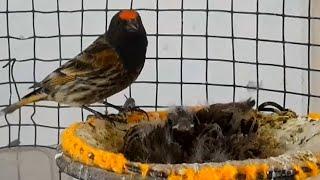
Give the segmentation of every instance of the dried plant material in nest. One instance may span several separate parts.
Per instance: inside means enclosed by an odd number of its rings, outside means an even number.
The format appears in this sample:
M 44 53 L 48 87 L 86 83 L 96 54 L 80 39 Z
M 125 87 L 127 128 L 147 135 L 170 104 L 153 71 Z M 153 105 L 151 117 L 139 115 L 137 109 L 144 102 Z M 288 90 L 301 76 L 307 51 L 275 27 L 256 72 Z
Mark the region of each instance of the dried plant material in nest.
M 120 128 L 126 129 L 124 128 L 127 127 L 122 125 L 124 124 L 118 123 L 116 124 L 117 128 L 109 121 L 100 120 L 95 118 L 94 116 L 89 116 L 86 123 L 80 124 L 78 125 L 80 126 L 78 131 L 76 131 L 78 137 L 85 139 L 88 144 L 94 147 L 96 147 L 103 150 L 110 150 L 108 151 L 118 152 L 123 145 L 123 138 L 125 134 L 125 131 Z
M 148 163 L 160 163 L 167 164 L 186 163 L 223 162 L 229 160 L 240 160 L 252 158 L 266 158 L 272 156 L 280 155 L 284 151 L 282 146 L 268 133 L 263 129 L 259 129 L 259 125 L 253 109 L 254 101 L 250 99 L 244 102 L 221 104 L 214 104 L 197 112 L 192 112 L 182 107 L 177 107 L 171 110 L 168 115 L 168 121 L 156 124 L 145 123 L 139 124 L 129 129 L 124 139 L 124 147 L 122 152 L 129 160 Z

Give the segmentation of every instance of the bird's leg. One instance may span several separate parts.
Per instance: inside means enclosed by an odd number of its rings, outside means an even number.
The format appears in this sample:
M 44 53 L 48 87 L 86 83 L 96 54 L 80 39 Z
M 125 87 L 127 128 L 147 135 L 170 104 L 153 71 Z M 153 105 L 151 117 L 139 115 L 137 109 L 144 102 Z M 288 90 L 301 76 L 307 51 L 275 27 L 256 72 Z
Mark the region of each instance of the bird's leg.
M 101 119 L 108 120 L 115 126 L 115 124 L 114 120 L 111 119 L 113 118 L 108 118 L 108 116 L 107 115 L 103 115 L 103 114 L 88 107 L 84 105 L 82 107 L 86 110 L 87 110 L 92 113 L 96 116 Z
M 103 101 L 102 103 L 107 106 L 111 107 L 119 111 L 120 112 L 124 111 L 124 108 L 123 107 L 114 105 L 106 101 Z
M 149 120 L 149 117 L 147 112 L 141 109 L 137 106 L 136 107 L 135 100 L 133 98 L 129 97 L 129 98 L 125 95 L 126 100 L 124 104 L 123 109 L 125 109 L 125 111 L 129 111 L 134 112 L 134 111 L 139 112 L 145 114 L 148 120 Z
M 144 113 L 147 117 L 149 120 L 149 117 L 146 111 L 145 111 L 141 109 L 137 106 L 135 104 L 135 100 L 132 98 L 128 98 L 126 95 L 125 98 L 126 96 L 126 101 L 122 107 L 121 106 L 117 106 L 105 101 L 102 103 L 104 104 L 118 110 L 121 113 L 132 112 L 136 111 L 137 112 Z
M 92 113 L 96 116 L 100 118 L 104 118 L 105 116 L 101 113 L 90 108 L 84 105 L 83 104 L 82 108 Z

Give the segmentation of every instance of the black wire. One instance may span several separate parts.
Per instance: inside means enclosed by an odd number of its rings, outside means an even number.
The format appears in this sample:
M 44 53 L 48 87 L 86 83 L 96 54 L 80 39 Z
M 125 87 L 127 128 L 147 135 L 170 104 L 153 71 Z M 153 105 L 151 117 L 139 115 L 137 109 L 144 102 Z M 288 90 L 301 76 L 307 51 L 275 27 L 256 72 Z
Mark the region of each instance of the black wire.
M 259 76 L 259 53 L 258 55 L 259 51 L 259 41 L 256 41 L 255 46 L 256 44 L 255 54 L 256 54 L 255 58 L 256 70 L 256 108 L 258 108 L 259 100 L 260 81 Z M 256 3 L 256 39 L 260 38 L 259 37 L 259 0 L 257 0 Z
M 62 58 L 61 41 L 61 32 L 60 17 L 60 13 L 59 0 L 56 0 L 57 6 L 57 10 L 56 14 L 57 12 L 58 28 L 58 34 L 59 38 L 58 36 L 59 50 L 59 66 L 63 65 L 62 64 Z M 57 119 L 58 129 L 57 134 L 58 132 L 57 137 L 57 141 L 58 145 L 60 142 L 60 103 L 58 103 L 57 112 Z
M 311 54 L 310 50 L 311 32 L 311 16 L 310 18 L 311 14 L 311 0 L 308 0 L 308 56 L 307 54 L 308 62 L 308 70 L 307 68 L 308 76 L 308 90 L 307 92 L 309 96 L 308 95 L 307 102 L 307 113 L 311 112 L 310 111 L 310 99 L 311 89 L 310 76 L 310 72 L 315 70 L 311 70 L 310 62 L 310 58 Z
M 134 0 L 131 0 L 130 7 L 130 9 L 133 9 L 133 4 Z
M 233 13 L 238 14 L 245 14 L 260 15 L 264 15 L 277 16 L 282 17 L 283 15 L 282 13 L 278 13 L 258 12 L 238 11 L 236 11 L 234 9 Z M 29 13 L 32 11 L 26 10 L 15 10 L 17 11 L 9 10 L 11 11 L 5 10 L 7 11 L 0 11 L 0 14 L 22 13 Z M 292 15 L 285 14 L 285 17 L 289 17 L 299 19 L 309 19 L 309 17 L 308 16 L 304 16 Z M 231 10 L 212 9 L 208 9 L 209 12 L 218 12 L 231 13 Z M 58 12 L 65 13 L 74 13 L 81 12 L 81 8 L 77 10 L 61 10 Z M 193 12 L 203 12 L 207 10 L 202 9 L 192 9 L 184 8 L 185 13 L 186 12 L 188 11 Z M 104 9 L 84 9 L 84 12 L 103 12 L 106 10 Z M 37 13 L 48 14 L 53 13 L 57 13 L 57 11 L 48 11 L 34 10 L 33 12 Z M 173 8 L 168 9 L 162 8 L 163 9 L 158 8 L 159 11 L 166 11 L 164 12 L 173 11 L 181 11 L 181 9 L 177 9 Z M 156 9 L 148 8 L 135 8 L 135 10 L 144 11 L 150 11 L 154 12 L 155 10 Z M 108 8 L 108 11 L 116 11 L 116 12 L 121 10 L 123 9 L 117 8 Z M 320 17 L 312 16 L 310 16 L 310 19 L 313 19 L 320 20 Z
M 14 73 L 14 66 L 16 62 L 16 61 L 15 57 L 13 60 L 12 58 L 11 71 L 10 76 L 11 74 L 13 84 L 19 101 L 20 100 L 21 100 L 18 89 L 17 84 L 15 80 Z M 21 126 L 20 126 L 18 128 L 18 139 L 17 137 L 18 142 L 20 142 L 21 128 Z M 21 109 L 20 107 L 18 111 L 19 115 L 19 121 L 18 119 L 19 125 L 22 125 L 21 124 Z
M 287 1 L 283 0 L 282 3 L 282 16 L 283 14 L 282 19 L 282 45 L 283 61 L 283 91 L 284 89 L 283 97 L 283 107 L 286 107 L 286 53 L 285 49 L 286 51 L 285 45 L 287 45 L 283 42 L 285 42 L 285 16 L 284 18 L 285 10 L 285 2 Z
M 230 39 L 232 38 L 236 40 L 245 40 L 266 42 L 279 43 L 283 43 L 297 45 L 301 45 L 306 46 L 310 45 L 311 46 L 320 47 L 320 44 L 312 43 L 307 43 L 291 41 L 286 41 L 271 39 L 257 38 L 253 38 L 237 36 L 232 37 L 230 36 L 225 36 L 219 35 L 221 36 L 215 35 L 207 35 L 209 36 L 198 34 L 181 34 L 177 33 L 177 34 L 172 33 L 164 34 L 158 33 L 160 34 L 146 34 L 151 37 L 158 36 L 164 37 L 168 36 L 175 37 L 201 37 L 206 38 L 204 37 L 215 38 Z M 17 37 L 13 36 L 0 36 L 0 38 L 8 38 L 20 40 L 25 40 L 37 38 L 41 39 L 42 38 L 52 38 L 71 37 L 78 37 L 81 35 L 79 34 L 70 34 L 66 35 L 63 34 L 59 35 L 37 36 L 31 36 L 24 38 Z M 96 37 L 98 36 L 102 34 L 83 34 L 83 37 Z
M 215 59 L 197 58 L 184 58 L 184 61 L 189 61 L 187 60 L 194 61 L 205 61 L 207 60 L 213 62 L 230 62 L 232 63 L 233 61 L 229 59 Z M 283 67 L 282 65 L 266 63 L 260 63 L 240 61 L 236 60 L 236 63 L 240 64 L 259 65 L 274 67 Z M 311 69 L 300 67 L 290 66 L 286 65 L 285 67 L 287 68 L 299 70 L 314 72 L 320 72 L 320 69 L 315 69 L 309 68 Z M 33 85 L 34 81 L 17 81 L 13 82 L 0 82 L 0 85 L 11 84 L 29 84 L 30 86 Z M 156 58 L 150 57 L 152 58 L 146 58 L 146 60 L 152 60 L 156 59 L 161 60 L 166 60 L 171 61 L 180 60 L 180 58 L 173 58 L 175 57 L 169 58 L 159 58 L 161 57 Z M 141 81 L 137 81 L 135 82 L 139 82 Z M 309 92 L 310 94 L 312 93 L 310 92 Z M 29 61 L 28 59 L 27 61 Z
M 256 12 L 234 11 L 234 0 L 231 0 L 231 10 L 209 9 L 209 4 L 210 0 L 206 0 L 206 9 L 192 9 L 184 8 L 184 2 L 181 0 L 181 7 L 177 9 L 168 9 L 159 7 L 159 0 L 155 0 L 156 8 L 136 8 L 137 11 L 156 12 L 156 32 L 148 34 L 148 37 L 155 37 L 155 57 L 147 57 L 146 60 L 155 60 L 156 72 L 156 77 L 154 81 L 136 81 L 137 84 L 155 84 L 155 100 L 154 105 L 138 105 L 142 108 L 153 108 L 157 110 L 170 107 L 169 105 L 159 104 L 159 85 L 175 84 L 180 86 L 180 106 L 184 103 L 183 89 L 184 85 L 194 85 L 205 86 L 205 96 L 207 103 L 209 100 L 209 94 L 214 97 L 215 95 L 211 87 L 227 87 L 233 89 L 233 102 L 236 98 L 236 93 L 238 89 L 252 89 L 256 90 L 256 105 L 259 105 L 261 91 L 270 92 L 274 92 L 283 94 L 283 106 L 285 108 L 288 95 L 295 95 L 308 98 L 307 109 L 307 114 L 310 110 L 311 102 L 311 97 L 320 101 L 320 94 L 312 94 L 311 89 L 311 73 L 316 72 L 320 72 L 320 69 L 311 68 L 311 47 L 320 47 L 320 44 L 315 43 L 311 43 L 311 20 L 320 20 L 320 17 L 311 17 L 311 0 L 308 0 L 308 16 L 301 16 L 285 14 L 285 0 L 282 1 L 282 13 L 277 13 L 259 12 L 259 0 L 256 1 Z M 0 62 L 8 62 L 7 66 L 9 77 L 7 82 L 1 82 L 0 86 L 9 86 L 9 104 L 11 104 L 14 90 L 20 100 L 19 85 L 33 85 L 36 81 L 36 76 L 37 62 L 59 62 L 60 65 L 71 58 L 62 58 L 61 39 L 67 37 L 80 37 L 80 51 L 84 50 L 83 43 L 85 37 L 95 37 L 101 34 L 84 34 L 84 16 L 85 12 L 105 12 L 106 19 L 105 24 L 106 30 L 108 25 L 108 13 L 121 10 L 117 8 L 110 8 L 107 0 L 105 8 L 97 9 L 86 9 L 84 6 L 84 0 L 81 0 L 81 8 L 76 10 L 60 10 L 59 0 L 56 0 L 58 10 L 48 11 L 35 10 L 34 5 L 34 0 L 32 0 L 32 10 L 9 10 L 9 0 L 6 0 L 6 10 L 0 12 L 6 16 L 7 34 L 0 37 L 0 39 L 6 39 L 8 47 L 8 59 L 0 59 Z M 18 140 L 21 140 L 21 127 L 34 127 L 34 140 L 32 144 L 22 145 L 27 147 L 32 146 L 43 147 L 55 149 L 55 147 L 42 145 L 38 143 L 38 127 L 57 130 L 57 141 L 51 144 L 58 144 L 61 130 L 66 128 L 60 124 L 61 116 L 61 109 L 69 108 L 69 106 L 59 104 L 58 107 L 49 105 L 34 104 L 26 106 L 34 108 L 31 117 L 32 123 L 26 123 L 21 121 L 24 116 L 19 109 L 18 123 L 9 122 L 6 115 L 5 118 L 6 124 L 0 126 L 0 128 L 8 128 L 8 146 L 0 146 L 0 149 L 11 147 L 12 132 L 12 128 L 18 128 Z M 303 19 L 308 20 L 308 42 L 285 41 L 285 24 L 286 18 Z M 279 90 L 268 88 L 261 88 L 259 82 L 259 66 L 279 67 L 283 69 L 283 89 Z M 259 37 L 259 16 L 273 16 L 282 18 L 282 40 L 277 40 Z M 32 25 L 32 35 L 24 38 L 16 36 L 10 34 L 9 19 L 9 14 L 19 14 L 32 13 L 33 20 Z M 231 36 L 221 36 L 210 34 L 208 27 L 210 12 L 223 13 L 230 13 L 231 17 Z M 233 81 L 231 84 L 223 83 L 209 83 L 209 62 L 227 62 L 232 63 Z M 259 62 L 259 42 L 273 42 L 282 44 L 283 60 L 283 64 L 276 64 Z M 185 34 L 183 28 L 184 12 L 206 12 L 205 29 L 205 34 Z M 36 34 L 35 14 L 56 14 L 58 19 L 58 35 L 42 36 Z M 242 36 L 235 36 L 234 16 L 238 14 L 243 14 L 256 16 L 256 35 L 254 38 Z M 159 12 L 177 12 L 181 12 L 181 26 L 180 33 L 163 34 L 159 33 Z M 289 68 L 308 72 L 308 91 L 304 93 L 293 91 L 288 91 L 286 86 L 287 78 L 286 69 Z M 205 83 L 183 81 L 183 61 L 205 61 Z M 218 38 L 231 40 L 232 44 L 232 59 L 219 59 L 209 58 L 210 47 L 209 42 L 209 38 Z M 287 65 L 286 48 L 286 44 L 300 45 L 308 48 L 308 67 L 293 66 Z M 180 61 L 180 80 L 176 82 L 171 82 L 159 81 L 159 60 Z M 37 39 L 49 39 L 52 38 L 58 38 L 59 42 L 59 58 L 53 59 L 42 59 L 37 57 Z M 185 37 L 192 37 L 205 38 L 205 58 L 188 58 L 184 56 L 183 46 Z M 180 57 L 159 57 L 159 37 L 180 37 Z M 80 34 L 62 34 L 61 29 L 61 20 L 60 13 L 81 13 L 81 29 Z M 28 58 L 15 60 L 12 56 L 11 51 L 11 40 L 33 40 L 33 58 Z M 237 68 L 236 64 L 255 65 L 256 71 L 255 75 L 257 83 L 257 87 L 249 87 L 237 83 L 236 74 L 241 74 Z M 255 59 L 236 59 L 234 40 L 245 40 L 255 42 L 256 47 L 255 52 Z M 37 108 L 42 108 L 57 109 L 57 126 L 51 126 L 34 121 L 34 117 Z M 14 63 L 33 62 L 33 81 L 15 81 L 14 70 Z M 135 96 L 130 85 L 129 90 L 129 97 Z M 81 118 L 84 122 L 84 111 L 81 107 Z M 130 0 L 130 9 L 133 9 L 134 0 Z M 103 105 L 92 105 L 91 107 L 106 107 Z M 6 105 L 0 105 L 1 109 Z M 59 173 L 59 179 L 61 179 L 61 173 Z
M 188 60 L 197 61 L 206 61 L 206 60 L 214 62 L 231 62 L 232 64 L 233 60 L 231 59 L 227 59 L 203 58 L 192 58 L 184 57 L 185 62 L 186 61 Z M 251 62 L 239 59 L 240 60 L 235 60 L 236 63 L 243 64 L 259 65 L 275 67 L 283 67 L 283 65 L 277 64 L 265 63 L 255 62 Z M 285 67 L 287 68 L 301 70 L 315 72 L 320 72 L 320 69 L 307 68 L 294 66 L 286 65 Z M 169 61 L 174 60 L 180 60 L 180 57 L 146 57 L 146 60 L 152 60 L 156 59 L 161 60 L 167 60 Z M 61 60 L 59 59 L 42 59 L 36 58 L 37 61 L 46 62 L 58 62 Z M 35 82 L 33 81 L 16 81 L 17 84 L 31 84 L 31 85 Z M 32 57 L 27 59 L 23 59 L 17 60 L 16 61 L 20 62 L 24 62 L 33 61 Z M 0 85 L 5 84 L 9 84 L 9 82 L 0 82 Z M 3 61 L 8 61 L 10 60 L 6 59 L 1 60 L 0 58 L 0 62 Z M 65 61 L 70 59 L 62 59 L 62 61 Z
M 82 53 L 83 49 L 83 28 L 84 22 L 83 24 L 84 18 L 84 0 L 81 0 L 81 18 L 80 33 L 80 50 Z M 84 121 L 85 117 L 84 116 L 84 110 L 82 106 L 81 109 L 81 121 Z M 107 10 L 106 12 L 106 20 L 107 18 Z M 106 26 L 107 28 L 107 24 L 106 22 Z M 107 29 L 106 27 L 105 29 Z
M 10 38 L 7 38 L 8 54 L 9 61 L 8 70 L 9 92 L 9 104 L 13 103 L 12 102 L 12 95 L 11 78 L 11 55 L 10 42 Z M 10 148 L 11 140 L 11 126 L 7 118 L 7 116 L 5 116 L 5 120 L 8 128 L 8 144 Z M 6 21 L 7 29 L 6 27 L 7 32 L 7 36 L 10 36 L 9 23 L 9 14 L 6 14 Z M 8 11 L 9 5 L 9 0 L 6 0 L 6 11 Z
M 34 80 L 33 85 L 36 81 L 36 39 L 38 38 L 34 38 L 33 41 L 33 82 Z M 34 130 L 34 146 L 37 146 L 37 124 L 34 120 L 34 116 L 36 112 L 35 102 L 34 104 L 33 102 L 33 112 L 31 116 L 31 120 L 33 124 Z M 36 36 L 35 25 L 35 15 L 34 0 L 32 0 L 32 14 L 33 20 L 32 22 L 33 36 Z M 34 90 L 36 89 L 34 88 L 33 88 Z
M 157 112 L 158 108 L 158 102 L 159 86 L 159 70 L 158 72 L 159 66 L 159 53 L 158 49 L 159 45 L 159 36 L 157 35 L 156 38 L 156 42 L 155 46 L 156 50 L 156 57 L 154 58 L 156 62 L 156 84 L 155 101 L 155 109 Z M 159 34 L 159 0 L 156 0 L 156 34 L 158 34 Z
M 209 43 L 208 38 L 209 40 L 208 36 L 209 22 L 209 0 L 206 0 L 206 24 L 205 31 L 206 39 L 205 37 L 206 42 L 205 49 L 206 47 L 205 54 L 205 63 L 206 61 L 205 66 L 206 70 L 205 71 L 205 77 L 206 87 L 205 85 L 206 91 L 206 102 L 209 103 L 209 88 L 208 84 L 209 64 L 209 48 L 208 41 Z M 212 94 L 215 92 L 211 92 Z
M 180 38 L 181 38 L 180 45 L 180 104 L 182 107 L 183 103 L 183 39 L 184 41 L 183 22 L 184 6 L 183 0 L 181 2 L 181 7 L 180 11 L 181 13 L 181 17 L 180 19 L 181 23 Z
M 106 0 L 105 13 L 106 20 L 105 23 L 105 31 L 107 31 L 108 27 L 108 17 L 109 7 L 109 3 L 108 2 L 110 1 Z M 105 106 L 105 111 L 107 115 L 108 110 L 108 106 Z M 104 100 L 107 102 L 107 99 Z
M 132 95 L 132 87 L 130 84 L 129 89 L 129 96 L 131 99 Z M 130 7 L 131 11 L 133 8 L 133 4 L 134 0 L 131 0 Z
M 129 96 L 131 99 L 132 95 L 132 87 L 130 84 L 129 89 Z M 134 0 L 131 0 L 130 4 L 130 8 L 132 11 L 133 7 L 133 4 Z
M 236 65 L 235 58 L 234 41 L 234 12 L 233 14 L 234 10 L 234 0 L 231 0 L 231 17 L 230 15 L 231 19 L 231 38 L 232 54 L 232 69 L 233 75 L 232 73 L 233 79 L 233 99 L 232 97 L 233 102 L 235 102 L 236 90 Z
M 206 0 L 206 8 L 202 9 L 192 9 L 184 8 L 184 2 L 181 0 L 181 7 L 172 9 L 162 8 L 159 7 L 159 0 L 155 0 L 156 8 L 136 8 L 137 11 L 156 12 L 156 32 L 148 34 L 148 37 L 155 37 L 155 56 L 146 58 L 147 61 L 155 60 L 156 72 L 156 77 L 154 81 L 136 81 L 137 84 L 150 84 L 155 85 L 155 102 L 151 105 L 138 105 L 143 108 L 153 108 L 157 110 L 161 108 L 167 108 L 168 106 L 163 104 L 159 104 L 159 86 L 162 85 L 174 84 L 180 86 L 180 105 L 184 104 L 183 89 L 184 85 L 194 85 L 205 86 L 206 90 L 205 92 L 206 100 L 208 101 L 209 94 L 215 96 L 215 93 L 210 91 L 215 87 L 224 87 L 233 88 L 233 101 L 235 101 L 237 89 L 252 89 L 256 90 L 256 104 L 259 104 L 261 91 L 268 92 L 274 92 L 283 94 L 283 106 L 286 106 L 288 95 L 296 95 L 308 99 L 307 112 L 310 112 L 311 99 L 320 100 L 320 94 L 312 94 L 311 89 L 311 73 L 320 72 L 320 69 L 311 68 L 311 47 L 320 47 L 320 44 L 315 42 L 311 43 L 311 20 L 320 20 L 320 17 L 311 17 L 311 1 L 309 0 L 308 11 L 308 16 L 289 15 L 285 13 L 285 0 L 282 1 L 282 13 L 276 13 L 260 12 L 259 7 L 259 0 L 256 1 L 256 12 L 238 11 L 234 10 L 234 0 L 231 1 L 231 10 L 209 9 L 209 4 L 210 0 Z M 109 7 L 107 0 L 105 8 L 97 9 L 88 9 L 84 7 L 84 0 L 81 0 L 81 8 L 76 10 L 60 10 L 59 0 L 56 0 L 57 5 L 57 9 L 53 11 L 43 11 L 34 9 L 34 0 L 32 0 L 32 10 L 9 10 L 9 0 L 7 0 L 6 9 L 0 13 L 6 16 L 7 34 L 0 36 L 0 39 L 6 39 L 8 47 L 8 59 L 0 59 L 0 62 L 9 63 L 3 68 L 7 68 L 9 77 L 7 82 L 1 82 L 0 86 L 9 86 L 8 104 L 11 104 L 14 90 L 20 100 L 19 89 L 19 85 L 33 85 L 36 81 L 36 76 L 37 62 L 59 62 L 60 65 L 71 58 L 62 58 L 61 51 L 61 39 L 67 37 L 75 37 L 80 38 L 80 50 L 83 51 L 83 41 L 85 37 L 95 37 L 101 34 L 84 34 L 84 18 L 85 12 L 105 12 L 106 19 L 105 24 L 107 30 L 108 22 L 108 13 L 121 10 L 121 9 Z M 58 134 L 56 143 L 59 143 L 60 130 L 65 128 L 60 124 L 61 116 L 61 109 L 69 108 L 69 106 L 62 105 L 54 106 L 37 104 L 33 104 L 26 107 L 33 107 L 33 113 L 31 116 L 32 123 L 28 124 L 20 121 L 24 116 L 19 109 L 19 119 L 18 123 L 12 123 L 8 121 L 7 116 L 5 116 L 6 124 L 0 127 L 1 128 L 8 128 L 8 146 L 10 146 L 12 135 L 12 127 L 18 128 L 18 140 L 20 137 L 21 127 L 34 127 L 34 142 L 30 145 L 42 147 L 37 141 L 37 132 L 39 127 L 56 129 Z M 33 21 L 32 25 L 33 29 L 31 36 L 23 38 L 16 36 L 10 34 L 9 19 L 10 14 L 23 14 L 25 13 L 32 13 Z M 285 24 L 286 18 L 303 19 L 308 20 L 308 42 L 287 41 L 285 38 Z M 277 40 L 259 37 L 259 16 L 273 16 L 282 18 L 282 40 Z M 259 83 L 259 66 L 280 67 L 283 71 L 283 89 L 279 90 L 266 87 L 263 89 Z M 209 16 L 210 12 L 221 13 L 230 13 L 231 17 L 231 35 L 227 36 L 220 36 L 212 34 L 208 31 Z M 210 77 L 208 66 L 210 62 L 225 62 L 232 63 L 233 79 L 233 83 L 207 83 Z M 281 43 L 283 54 L 282 64 L 263 63 L 259 61 L 259 42 L 266 42 Z M 206 13 L 205 34 L 185 34 L 183 28 L 184 12 L 202 12 Z M 50 14 L 57 15 L 58 19 L 58 34 L 49 36 L 40 36 L 36 34 L 36 30 L 35 20 L 36 14 Z M 166 34 L 159 33 L 159 12 L 181 12 L 181 27 L 180 32 L 176 33 Z M 184 61 L 200 61 L 205 62 L 205 82 L 201 83 L 197 82 L 183 82 L 183 67 Z M 286 83 L 288 81 L 286 72 L 288 68 L 300 70 L 308 73 L 308 91 L 305 93 L 287 90 Z M 234 17 L 238 14 L 242 14 L 251 15 L 256 17 L 256 37 L 235 36 L 235 21 Z M 308 67 L 291 66 L 287 65 L 286 48 L 287 44 L 300 45 L 308 48 Z M 232 44 L 232 58 L 226 59 L 209 58 L 210 47 L 209 42 L 209 38 L 217 38 L 231 40 Z M 191 37 L 206 38 L 205 50 L 206 54 L 204 58 L 188 58 L 184 56 L 183 46 L 185 37 Z M 58 38 L 59 42 L 59 58 L 53 59 L 44 59 L 36 57 L 37 51 L 37 39 L 48 39 L 50 38 Z M 159 60 L 179 61 L 180 65 L 180 79 L 176 82 L 159 81 Z M 159 57 L 159 37 L 176 37 L 181 38 L 180 45 L 180 57 Z M 81 13 L 81 30 L 79 34 L 62 34 L 61 29 L 61 20 L 60 13 L 65 13 L 74 14 Z M 15 40 L 24 41 L 22 40 L 33 40 L 33 58 L 27 58 L 14 60 L 11 53 L 12 49 L 10 41 Z M 251 65 L 255 65 L 256 71 L 254 74 L 257 82 L 257 87 L 246 87 L 248 85 L 238 84 L 236 74 L 241 74 L 237 68 L 237 64 Z M 236 59 L 235 54 L 235 50 L 234 40 L 245 40 L 254 42 L 256 46 L 254 59 Z M 14 63 L 20 63 L 23 62 L 33 62 L 33 81 L 15 81 L 13 70 Z M 44 108 L 57 109 L 57 126 L 49 126 L 34 121 L 34 117 L 37 108 Z M 134 8 L 133 7 L 134 0 L 130 0 L 130 9 Z M 134 96 L 134 94 L 129 87 L 129 97 Z M 106 107 L 103 105 L 92 105 L 91 107 Z M 84 113 L 82 108 L 81 113 L 82 120 L 84 120 Z M 6 105 L 0 105 L 1 108 Z

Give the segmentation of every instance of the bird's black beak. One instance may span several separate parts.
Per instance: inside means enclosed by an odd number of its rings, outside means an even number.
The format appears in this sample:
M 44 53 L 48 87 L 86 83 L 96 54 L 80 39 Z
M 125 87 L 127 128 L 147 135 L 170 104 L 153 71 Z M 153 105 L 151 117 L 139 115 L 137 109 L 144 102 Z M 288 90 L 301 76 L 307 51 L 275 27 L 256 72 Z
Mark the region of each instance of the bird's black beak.
M 129 32 L 137 32 L 139 29 L 139 25 L 137 21 L 136 20 L 132 20 L 128 22 L 126 27 Z
M 172 126 L 172 129 L 178 131 L 182 131 L 187 132 L 185 131 L 189 131 L 195 126 L 193 124 L 189 125 L 191 124 L 181 124 L 177 123 L 179 124 Z

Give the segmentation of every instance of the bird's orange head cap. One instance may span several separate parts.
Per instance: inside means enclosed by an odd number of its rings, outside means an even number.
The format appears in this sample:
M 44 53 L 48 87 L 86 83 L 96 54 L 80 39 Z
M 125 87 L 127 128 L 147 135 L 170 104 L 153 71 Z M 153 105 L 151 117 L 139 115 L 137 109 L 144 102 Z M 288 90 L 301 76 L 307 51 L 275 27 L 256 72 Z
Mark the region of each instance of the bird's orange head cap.
M 119 15 L 120 19 L 128 21 L 128 20 L 132 20 L 137 18 L 138 17 L 138 13 L 136 11 L 132 10 L 124 10 L 120 12 Z

